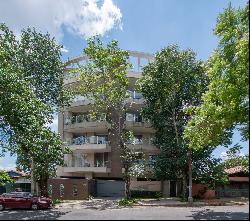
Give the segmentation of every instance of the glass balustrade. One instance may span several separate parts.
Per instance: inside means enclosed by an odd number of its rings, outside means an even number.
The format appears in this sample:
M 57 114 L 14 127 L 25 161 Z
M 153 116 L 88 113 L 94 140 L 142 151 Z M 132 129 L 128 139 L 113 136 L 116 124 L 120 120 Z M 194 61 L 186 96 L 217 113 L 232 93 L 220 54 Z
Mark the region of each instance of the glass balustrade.
M 90 162 L 87 154 L 79 155 L 81 154 L 74 154 L 72 155 L 70 160 L 66 160 L 64 166 L 67 167 L 106 167 L 110 168 L 111 166 L 111 161 L 109 160 L 107 160 L 107 154 L 101 154 L 99 153 L 93 157 L 95 158 L 94 162 Z
M 98 115 L 95 119 L 92 115 L 88 114 L 80 114 L 70 117 L 66 118 L 65 123 L 66 125 L 78 123 L 89 122 L 101 122 L 106 121 L 106 114 L 103 113 L 103 114 Z
M 88 137 L 84 136 L 81 136 L 74 138 L 70 141 L 67 143 L 70 145 L 76 145 L 93 144 L 107 144 L 109 143 L 107 137 L 105 136 L 92 136 Z
M 69 125 L 78 123 L 91 122 L 102 122 L 106 121 L 106 113 L 105 115 L 104 113 L 99 115 L 95 118 L 94 119 L 91 115 L 87 114 L 81 114 L 66 118 L 65 121 L 65 125 Z M 144 118 L 139 114 L 130 113 L 126 113 L 126 121 L 131 122 L 140 123 L 149 123 L 149 120 L 148 120 Z

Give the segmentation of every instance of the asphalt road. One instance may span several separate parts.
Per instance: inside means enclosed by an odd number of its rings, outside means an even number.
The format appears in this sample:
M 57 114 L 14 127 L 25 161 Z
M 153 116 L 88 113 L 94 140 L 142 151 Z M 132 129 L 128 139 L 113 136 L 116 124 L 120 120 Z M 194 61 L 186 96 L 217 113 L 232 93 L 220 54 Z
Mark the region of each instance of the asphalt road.
M 6 210 L 0 212 L 0 220 L 53 220 L 57 219 L 68 220 L 135 220 L 196 220 L 204 219 L 223 220 L 249 220 L 249 205 L 244 205 L 242 206 L 230 206 L 196 207 L 145 207 L 123 208 L 112 208 L 114 209 L 96 208 L 65 208 L 46 210 L 40 210 L 36 211 L 28 210 Z

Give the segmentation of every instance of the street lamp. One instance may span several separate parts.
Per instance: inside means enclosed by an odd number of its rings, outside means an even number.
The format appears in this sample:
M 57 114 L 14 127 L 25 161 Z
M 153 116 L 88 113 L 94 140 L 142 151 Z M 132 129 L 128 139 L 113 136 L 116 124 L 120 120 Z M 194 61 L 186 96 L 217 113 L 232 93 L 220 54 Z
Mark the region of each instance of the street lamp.
M 188 171 L 189 175 L 189 190 L 188 203 L 191 204 L 193 203 L 192 192 L 192 152 L 190 148 L 189 149 L 187 153 L 188 158 L 188 162 L 189 172 Z

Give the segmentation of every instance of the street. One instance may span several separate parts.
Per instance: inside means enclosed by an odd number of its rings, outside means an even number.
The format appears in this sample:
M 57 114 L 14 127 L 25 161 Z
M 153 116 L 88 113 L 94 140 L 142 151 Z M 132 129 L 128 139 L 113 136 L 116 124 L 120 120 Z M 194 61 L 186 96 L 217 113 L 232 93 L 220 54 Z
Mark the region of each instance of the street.
M 142 219 L 153 220 L 198 220 L 202 219 L 225 220 L 249 220 L 249 205 L 243 205 L 241 206 L 218 206 L 196 207 L 144 207 L 122 208 L 98 208 L 94 207 L 80 208 L 62 208 L 47 210 L 40 210 L 36 211 L 28 210 L 6 210 L 0 212 L 0 220 L 56 220 L 54 219 L 63 220 L 131 220 L 138 220 Z

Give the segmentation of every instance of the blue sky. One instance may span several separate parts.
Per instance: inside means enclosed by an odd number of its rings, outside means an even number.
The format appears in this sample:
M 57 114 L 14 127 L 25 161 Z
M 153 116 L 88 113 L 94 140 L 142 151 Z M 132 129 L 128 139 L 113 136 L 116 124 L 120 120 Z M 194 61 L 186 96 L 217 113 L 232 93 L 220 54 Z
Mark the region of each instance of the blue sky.
M 87 0 L 76 0 L 72 1 L 68 0 L 61 0 L 53 1 L 45 0 L 41 1 L 37 0 L 9 0 L 7 1 L 0 1 L 0 22 L 5 22 L 18 36 L 22 28 L 29 26 L 33 26 L 44 32 L 48 31 L 53 36 L 64 46 L 62 59 L 65 60 L 72 57 L 79 56 L 86 45 L 86 38 L 94 34 L 101 34 L 104 41 L 107 42 L 113 39 L 117 39 L 121 48 L 131 50 L 153 53 L 170 44 L 178 44 L 181 49 L 192 48 L 197 54 L 197 58 L 204 60 L 208 59 L 213 50 L 216 48 L 218 39 L 213 34 L 213 30 L 215 26 L 217 17 L 228 5 L 230 1 L 226 0 L 222 0 L 218 1 L 214 0 L 207 1 L 195 0 L 190 1 L 184 0 Z M 15 166 L 15 157 L 6 156 L 0 159 L 0 168 L 9 168 Z M 233 0 L 231 2 L 234 7 L 244 6 L 247 0 Z M 248 142 L 242 143 L 244 147 L 242 153 L 249 153 L 249 147 Z M 214 155 L 219 156 L 226 149 L 221 147 L 215 150 Z M 238 132 L 236 132 L 233 139 L 235 143 L 240 141 L 240 137 Z M 56 131 L 57 125 L 56 119 L 51 127 Z

